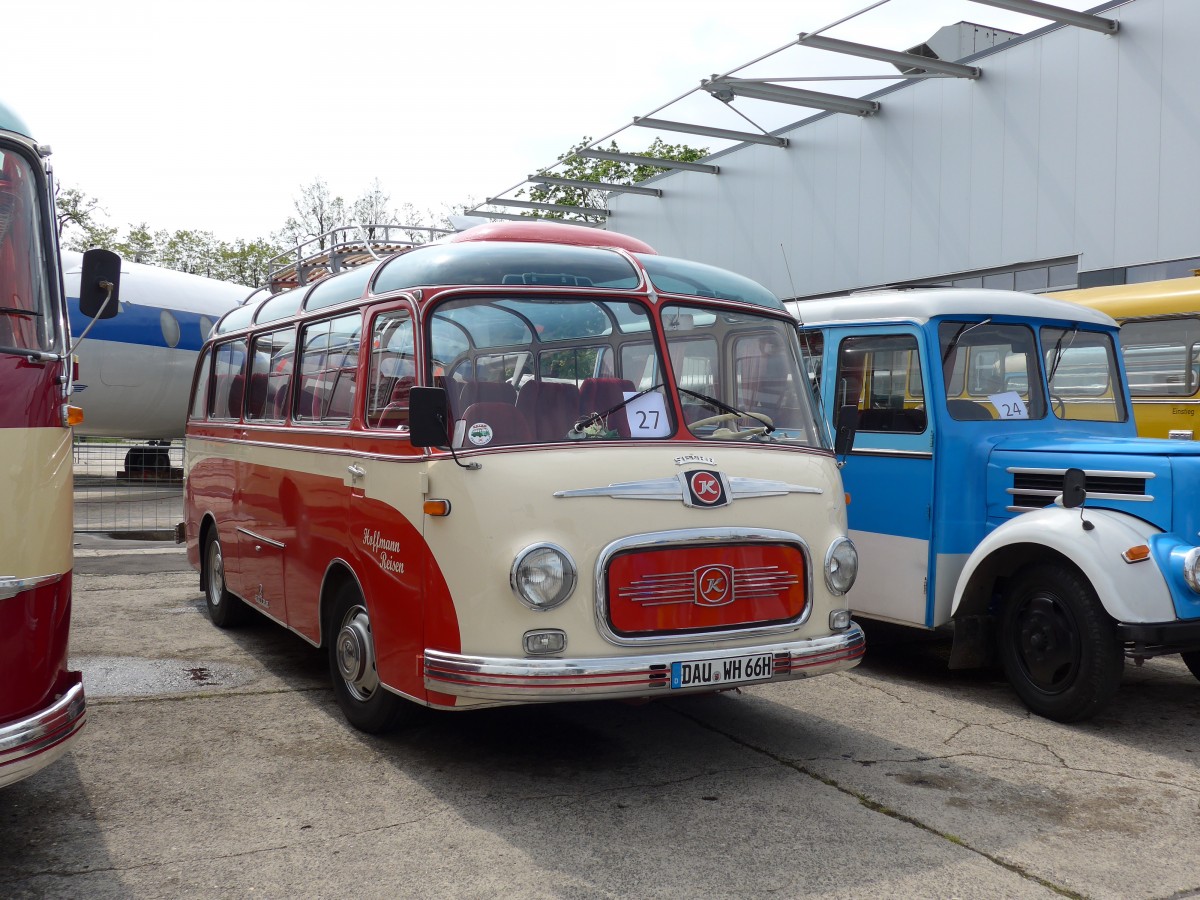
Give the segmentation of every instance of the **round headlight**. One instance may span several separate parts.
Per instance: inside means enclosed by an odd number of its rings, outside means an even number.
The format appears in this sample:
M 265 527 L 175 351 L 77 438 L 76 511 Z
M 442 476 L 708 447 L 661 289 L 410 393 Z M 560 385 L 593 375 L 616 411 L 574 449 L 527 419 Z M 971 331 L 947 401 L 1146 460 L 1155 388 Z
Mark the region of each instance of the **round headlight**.
M 562 548 L 552 544 L 540 544 L 526 548 L 515 558 L 510 577 L 510 582 L 514 592 L 520 600 L 532 609 L 541 611 L 555 608 L 566 600 L 573 592 L 577 579 L 576 568 L 572 559 Z
M 1200 593 L 1200 548 L 1194 548 L 1188 551 L 1184 557 L 1183 566 L 1183 572 L 1184 578 L 1189 587 L 1196 593 Z
M 841 595 L 850 590 L 856 578 L 858 570 L 858 555 L 853 543 L 847 538 L 843 537 L 833 541 L 826 555 L 826 583 L 832 594 Z

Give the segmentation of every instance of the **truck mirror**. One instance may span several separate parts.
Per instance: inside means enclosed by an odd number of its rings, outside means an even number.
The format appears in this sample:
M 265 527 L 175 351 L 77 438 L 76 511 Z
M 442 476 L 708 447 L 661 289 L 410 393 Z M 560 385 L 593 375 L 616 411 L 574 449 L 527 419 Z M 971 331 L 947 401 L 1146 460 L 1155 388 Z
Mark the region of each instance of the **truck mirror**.
M 1067 509 L 1075 509 L 1083 506 L 1086 498 L 1086 492 L 1085 485 L 1086 479 L 1084 471 L 1078 468 L 1069 468 L 1064 475 L 1062 498 L 1062 506 Z
M 411 443 L 418 447 L 447 447 L 450 443 L 448 424 L 449 416 L 447 391 L 443 388 L 414 386 L 409 396 L 409 424 Z
M 835 443 L 834 450 L 836 456 L 846 456 L 852 449 L 859 416 L 857 405 L 848 404 L 838 408 L 835 427 Z
M 118 254 L 99 248 L 94 248 L 84 252 L 80 285 L 80 294 L 79 301 L 81 313 L 89 318 L 96 319 L 108 319 L 118 314 L 118 293 L 121 270 L 121 258 Z

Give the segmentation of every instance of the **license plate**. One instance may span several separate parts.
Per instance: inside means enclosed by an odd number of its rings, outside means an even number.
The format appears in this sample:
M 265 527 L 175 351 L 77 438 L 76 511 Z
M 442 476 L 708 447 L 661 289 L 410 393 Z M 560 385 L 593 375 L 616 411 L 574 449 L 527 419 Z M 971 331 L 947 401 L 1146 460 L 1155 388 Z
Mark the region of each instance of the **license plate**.
M 761 653 L 751 655 L 714 659 L 687 661 L 676 661 L 671 664 L 671 688 L 675 689 L 725 685 L 767 680 L 773 676 L 773 653 Z

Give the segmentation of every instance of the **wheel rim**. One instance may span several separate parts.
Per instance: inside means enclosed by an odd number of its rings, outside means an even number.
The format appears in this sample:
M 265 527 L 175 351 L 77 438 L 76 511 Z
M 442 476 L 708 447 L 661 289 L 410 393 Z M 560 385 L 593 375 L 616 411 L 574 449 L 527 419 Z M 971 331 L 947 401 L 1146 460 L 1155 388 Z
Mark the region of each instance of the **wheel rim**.
M 1081 663 L 1081 643 L 1077 625 L 1070 611 L 1054 593 L 1041 591 L 1026 599 L 1015 613 L 1015 643 L 1018 661 L 1024 674 L 1032 686 L 1048 694 L 1058 694 L 1068 689 L 1075 682 Z
M 209 544 L 208 559 L 207 598 L 210 605 L 215 608 L 220 605 L 224 591 L 224 581 L 223 558 L 218 540 L 214 540 Z
M 379 684 L 375 664 L 369 619 L 365 608 L 360 605 L 351 608 L 344 617 L 336 638 L 335 655 L 339 672 L 350 695 L 360 701 L 367 701 L 374 693 Z

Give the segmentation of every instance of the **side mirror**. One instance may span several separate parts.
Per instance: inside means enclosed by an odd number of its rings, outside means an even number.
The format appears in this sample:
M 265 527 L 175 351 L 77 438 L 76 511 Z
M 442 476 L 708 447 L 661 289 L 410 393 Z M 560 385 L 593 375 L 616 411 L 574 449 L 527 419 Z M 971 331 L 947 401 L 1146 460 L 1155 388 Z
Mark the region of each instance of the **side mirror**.
M 121 270 L 121 259 L 119 255 L 110 251 L 94 247 L 84 253 L 80 285 L 80 310 L 83 315 L 95 319 L 108 319 L 118 314 L 118 293 Z
M 450 446 L 448 396 L 445 388 L 413 386 L 409 398 L 409 426 L 411 443 L 417 447 L 446 447 Z
M 1078 468 L 1070 468 L 1065 472 L 1064 477 L 1062 497 L 1062 506 L 1067 509 L 1075 509 L 1083 506 L 1086 498 L 1085 479 L 1085 472 Z
M 858 406 L 848 404 L 839 408 L 835 424 L 835 444 L 834 449 L 835 455 L 840 457 L 848 455 L 853 446 L 859 415 Z

